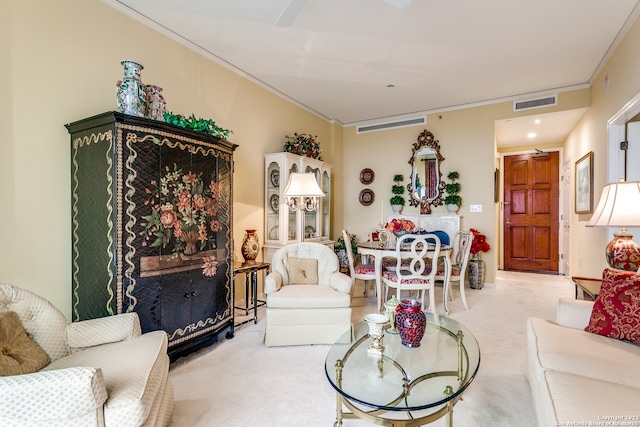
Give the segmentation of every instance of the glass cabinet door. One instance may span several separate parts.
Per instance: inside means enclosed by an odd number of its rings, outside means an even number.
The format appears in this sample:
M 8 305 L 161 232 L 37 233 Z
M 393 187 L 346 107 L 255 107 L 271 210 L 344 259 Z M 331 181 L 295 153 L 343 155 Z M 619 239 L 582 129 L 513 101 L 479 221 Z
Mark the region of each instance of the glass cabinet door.
M 267 172 L 265 202 L 267 206 L 265 210 L 266 214 L 265 227 L 265 239 L 272 241 L 279 241 L 281 237 L 280 222 L 280 200 L 282 189 L 281 187 L 287 183 L 281 183 L 281 167 L 278 162 L 273 161 L 267 164 Z
M 330 169 L 326 168 L 323 168 L 322 177 L 322 182 L 321 187 L 325 195 L 325 196 L 321 202 L 322 222 L 322 230 L 321 234 L 322 240 L 328 240 L 330 232 L 330 212 L 331 204 L 330 173 Z
M 282 217 L 285 217 L 286 227 L 288 233 L 286 236 L 287 243 L 294 242 L 298 240 L 298 236 L 297 236 L 299 225 L 298 227 L 299 222 L 298 211 L 292 211 L 287 204 L 287 200 L 283 200 L 283 209 L 286 209 L 287 215 Z M 299 171 L 299 167 L 295 162 L 289 166 L 289 169 L 287 175 L 287 180 L 291 173 L 295 173 Z
M 319 240 L 321 235 L 321 220 L 322 198 L 318 198 L 318 204 L 315 210 L 311 211 L 304 211 L 304 240 Z M 322 162 L 313 162 L 307 159 L 302 159 L 305 164 L 303 172 L 306 173 L 312 173 L 315 177 L 319 187 L 322 188 Z

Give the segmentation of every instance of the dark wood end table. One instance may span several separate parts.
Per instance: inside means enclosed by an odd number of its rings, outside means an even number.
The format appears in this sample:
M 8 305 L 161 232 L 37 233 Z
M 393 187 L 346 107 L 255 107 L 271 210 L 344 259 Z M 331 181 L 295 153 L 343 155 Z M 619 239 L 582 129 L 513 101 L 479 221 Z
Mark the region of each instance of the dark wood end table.
M 578 299 L 579 294 L 581 294 L 583 299 L 588 300 L 595 301 L 600 291 L 601 283 L 601 279 L 580 277 L 576 276 L 571 276 L 572 280 L 575 286 L 575 299 Z
M 254 262 L 234 263 L 234 276 L 237 274 L 245 274 L 245 302 L 244 307 L 233 306 L 236 309 L 245 311 L 244 312 L 247 316 L 252 309 L 253 311 L 253 317 L 236 324 L 238 325 L 246 323 L 253 320 L 256 324 L 258 320 L 257 311 L 258 307 L 267 304 L 264 300 L 257 299 L 257 285 L 258 281 L 257 276 L 258 271 L 265 270 L 267 274 L 270 269 L 270 264 L 256 261 Z M 251 281 L 251 287 L 248 285 Z

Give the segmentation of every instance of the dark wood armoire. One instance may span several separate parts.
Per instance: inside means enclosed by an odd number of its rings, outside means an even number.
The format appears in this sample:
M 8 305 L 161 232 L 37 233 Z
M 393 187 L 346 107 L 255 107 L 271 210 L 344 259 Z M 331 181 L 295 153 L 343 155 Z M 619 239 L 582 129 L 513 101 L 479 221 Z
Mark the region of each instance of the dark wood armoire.
M 233 154 L 237 144 L 158 121 L 112 112 L 107 112 L 65 125 L 71 136 L 72 253 L 72 320 L 76 321 L 134 311 L 139 315 L 143 331 L 164 330 L 168 335 L 170 356 L 174 359 L 216 341 L 220 333 L 233 337 L 234 320 L 233 305 Z

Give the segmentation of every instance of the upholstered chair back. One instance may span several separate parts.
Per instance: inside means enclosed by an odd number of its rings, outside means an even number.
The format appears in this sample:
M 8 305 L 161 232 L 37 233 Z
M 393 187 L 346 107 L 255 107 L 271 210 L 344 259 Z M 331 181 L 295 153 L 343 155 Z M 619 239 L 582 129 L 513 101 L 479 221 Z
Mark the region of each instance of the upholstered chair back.
M 69 354 L 69 350 L 66 333 L 66 317 L 48 301 L 37 295 L 21 288 L 0 284 L 0 312 L 7 312 L 12 311 L 17 314 L 26 332 L 47 354 L 52 362 Z
M 318 260 L 318 284 L 323 285 L 329 285 L 330 281 L 331 275 L 339 271 L 339 261 L 337 256 L 334 251 L 327 246 L 322 244 L 311 242 L 302 242 L 282 247 L 274 253 L 271 263 L 271 268 L 273 272 L 281 273 L 283 280 L 283 285 L 289 285 L 289 280 L 288 267 L 290 258 L 310 258 Z

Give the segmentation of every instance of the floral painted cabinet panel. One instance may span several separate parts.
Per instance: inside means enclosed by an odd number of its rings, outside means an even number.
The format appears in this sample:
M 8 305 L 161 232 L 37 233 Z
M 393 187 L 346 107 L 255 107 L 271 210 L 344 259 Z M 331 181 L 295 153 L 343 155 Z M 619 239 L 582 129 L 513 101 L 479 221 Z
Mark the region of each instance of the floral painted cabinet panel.
M 221 332 L 233 336 L 232 249 L 232 205 L 233 153 L 237 145 L 161 122 L 113 112 L 109 112 L 66 125 L 71 135 L 72 197 L 72 316 L 74 321 L 134 311 L 139 315 L 143 331 L 164 330 L 168 333 L 170 355 L 182 355 L 215 341 Z

